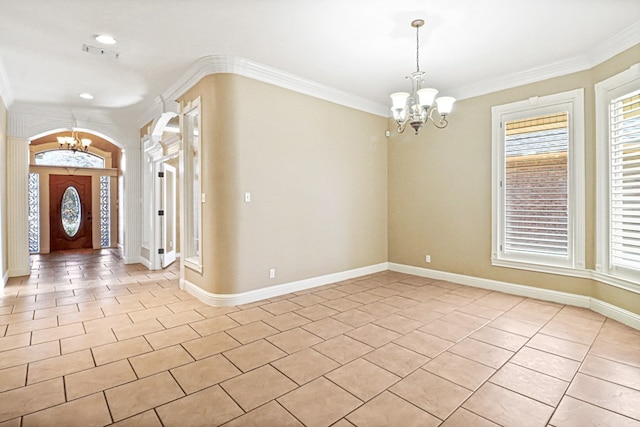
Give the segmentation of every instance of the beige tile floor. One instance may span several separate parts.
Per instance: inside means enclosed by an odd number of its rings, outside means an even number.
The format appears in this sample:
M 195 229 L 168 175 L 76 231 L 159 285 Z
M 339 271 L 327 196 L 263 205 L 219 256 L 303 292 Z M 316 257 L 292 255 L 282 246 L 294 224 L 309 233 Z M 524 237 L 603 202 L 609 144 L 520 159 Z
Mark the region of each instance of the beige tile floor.
M 33 256 L 31 277 L 11 279 L 0 301 L 0 426 L 194 426 L 448 426 L 640 426 L 640 332 L 591 311 L 392 272 L 384 272 L 238 307 L 209 307 L 178 288 L 176 266 L 154 273 L 139 265 L 124 265 L 115 251 L 108 250 L 87 254 Z

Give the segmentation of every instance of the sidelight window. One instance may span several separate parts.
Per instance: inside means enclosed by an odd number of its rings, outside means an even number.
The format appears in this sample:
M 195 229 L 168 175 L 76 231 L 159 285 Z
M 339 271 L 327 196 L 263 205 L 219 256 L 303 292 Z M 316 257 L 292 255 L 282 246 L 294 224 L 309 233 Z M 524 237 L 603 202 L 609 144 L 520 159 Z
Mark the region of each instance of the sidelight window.
M 111 226 L 110 221 L 110 176 L 100 176 L 100 237 L 101 247 L 110 247 L 110 230 Z
M 39 173 L 29 173 L 28 182 L 28 223 L 29 253 L 38 253 L 40 250 L 40 241 L 39 234 L 40 236 L 39 205 Z

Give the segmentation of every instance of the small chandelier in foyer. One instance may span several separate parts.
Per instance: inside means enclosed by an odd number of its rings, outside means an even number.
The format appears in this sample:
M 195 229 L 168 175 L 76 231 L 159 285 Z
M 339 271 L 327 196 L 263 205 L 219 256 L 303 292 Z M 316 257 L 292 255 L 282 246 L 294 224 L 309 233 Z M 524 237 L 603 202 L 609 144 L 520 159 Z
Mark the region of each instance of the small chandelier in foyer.
M 65 149 L 73 151 L 74 153 L 77 151 L 87 152 L 91 143 L 91 140 L 87 138 L 80 138 L 77 130 L 72 130 L 71 136 L 58 136 L 57 138 L 59 146 L 59 149 Z
M 411 26 L 416 28 L 416 71 L 405 77 L 412 81 L 412 93 L 402 92 L 393 93 L 390 96 L 392 100 L 392 112 L 398 126 L 397 130 L 401 134 L 405 129 L 408 122 L 415 131 L 417 136 L 421 128 L 429 119 L 436 127 L 441 129 L 447 126 L 447 115 L 451 112 L 455 99 L 447 96 L 436 98 L 438 90 L 433 88 L 422 88 L 424 72 L 420 71 L 419 58 L 419 28 L 424 25 L 424 20 L 418 19 L 412 22 Z M 438 117 L 434 119 L 436 113 Z

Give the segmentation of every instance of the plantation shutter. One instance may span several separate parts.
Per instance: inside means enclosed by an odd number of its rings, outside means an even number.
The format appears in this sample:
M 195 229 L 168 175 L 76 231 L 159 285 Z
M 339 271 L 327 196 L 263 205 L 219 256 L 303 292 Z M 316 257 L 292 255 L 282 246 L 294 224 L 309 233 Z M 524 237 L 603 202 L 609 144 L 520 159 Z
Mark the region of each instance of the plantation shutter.
M 504 216 L 504 251 L 562 256 L 568 256 L 568 112 L 505 122 L 505 147 Z
M 640 91 L 636 91 L 611 101 L 610 108 L 610 182 L 611 188 L 610 215 L 611 261 L 612 265 L 640 269 Z

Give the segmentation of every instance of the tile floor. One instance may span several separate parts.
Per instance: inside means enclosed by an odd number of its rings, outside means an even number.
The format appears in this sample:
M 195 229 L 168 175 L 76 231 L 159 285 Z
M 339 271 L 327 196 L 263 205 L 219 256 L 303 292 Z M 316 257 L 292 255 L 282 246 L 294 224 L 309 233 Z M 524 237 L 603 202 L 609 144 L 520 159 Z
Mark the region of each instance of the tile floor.
M 214 426 L 496 426 L 640 426 L 640 332 L 591 311 L 392 272 L 385 272 L 237 307 L 216 308 L 205 305 L 178 288 L 176 267 L 152 273 L 140 265 L 124 265 L 115 251 L 107 250 L 90 254 L 33 256 L 31 277 L 11 279 L 0 300 L 0 426 Z

